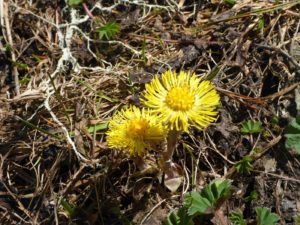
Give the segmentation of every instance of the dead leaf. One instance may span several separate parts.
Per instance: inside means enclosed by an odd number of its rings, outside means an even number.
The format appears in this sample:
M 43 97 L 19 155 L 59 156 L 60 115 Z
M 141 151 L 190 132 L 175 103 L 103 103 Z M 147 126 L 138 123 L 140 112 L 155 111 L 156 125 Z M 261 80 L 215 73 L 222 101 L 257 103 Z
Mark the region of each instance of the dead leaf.
M 153 179 L 148 177 L 144 177 L 144 178 L 139 179 L 134 185 L 132 194 L 135 201 L 140 201 L 145 195 L 146 194 L 150 192 L 152 188 L 153 184 Z
M 167 188 L 172 192 L 178 191 L 177 190 L 182 183 L 183 179 L 183 174 L 182 169 L 179 165 L 175 163 L 171 163 L 169 169 L 168 167 L 165 171 L 164 183 Z
M 263 165 L 266 173 L 270 172 L 274 172 L 276 171 L 276 167 L 277 163 L 275 159 L 273 158 L 269 159 L 268 159 L 264 161 Z

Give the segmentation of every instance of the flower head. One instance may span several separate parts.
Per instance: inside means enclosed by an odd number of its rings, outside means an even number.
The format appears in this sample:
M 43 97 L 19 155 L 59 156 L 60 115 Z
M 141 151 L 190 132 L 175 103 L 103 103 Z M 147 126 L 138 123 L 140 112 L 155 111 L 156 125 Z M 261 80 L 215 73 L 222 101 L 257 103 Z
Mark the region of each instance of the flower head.
M 136 155 L 141 156 L 145 153 L 147 149 L 151 148 L 151 143 L 163 140 L 167 134 L 167 130 L 165 126 L 163 126 L 161 122 L 157 116 L 151 113 L 150 109 L 140 109 L 134 106 L 129 107 L 121 110 L 115 114 L 109 124 L 109 129 L 107 133 L 107 138 L 108 146 L 114 148 L 118 148 L 127 149 L 130 155 Z
M 157 75 L 150 84 L 146 84 L 146 87 L 142 101 L 145 105 L 153 109 L 154 112 L 158 113 L 163 121 L 168 124 L 171 130 L 183 131 L 188 132 L 189 124 L 190 124 L 200 129 L 207 127 L 212 122 L 216 120 L 217 113 L 215 110 L 219 104 L 220 98 L 211 82 L 207 81 L 203 81 L 199 78 L 197 78 L 195 73 L 191 75 L 189 72 L 180 71 L 179 75 L 172 71 L 167 71 L 162 74 L 162 81 L 159 80 Z

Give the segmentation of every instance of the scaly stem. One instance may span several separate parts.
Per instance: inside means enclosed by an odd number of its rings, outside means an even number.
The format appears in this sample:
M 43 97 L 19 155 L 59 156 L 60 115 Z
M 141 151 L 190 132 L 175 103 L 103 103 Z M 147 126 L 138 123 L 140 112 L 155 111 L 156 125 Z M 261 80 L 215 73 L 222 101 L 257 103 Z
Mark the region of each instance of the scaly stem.
M 179 134 L 179 132 L 174 130 L 171 130 L 167 138 L 167 148 L 163 151 L 162 156 L 162 166 L 164 171 L 168 170 L 170 167 L 172 163 L 172 157 L 176 147 Z

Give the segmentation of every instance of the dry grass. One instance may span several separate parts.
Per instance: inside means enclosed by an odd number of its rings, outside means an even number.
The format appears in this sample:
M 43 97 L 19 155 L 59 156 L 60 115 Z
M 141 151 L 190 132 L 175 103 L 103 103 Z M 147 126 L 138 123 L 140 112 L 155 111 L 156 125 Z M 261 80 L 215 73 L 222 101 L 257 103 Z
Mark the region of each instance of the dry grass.
M 0 224 L 129 224 L 130 220 L 137 224 L 159 224 L 171 210 L 181 204 L 183 193 L 192 190 L 199 190 L 210 180 L 216 177 L 230 177 L 238 192 L 224 206 L 224 214 L 236 208 L 242 208 L 247 219 L 252 219 L 255 205 L 271 207 L 288 223 L 300 208 L 299 180 L 300 172 L 299 156 L 294 155 L 284 149 L 281 134 L 289 119 L 297 114 L 299 103 L 295 102 L 294 90 L 298 89 L 300 62 L 300 38 L 299 34 L 300 20 L 299 1 L 286 1 L 277 5 L 270 1 L 241 1 L 231 8 L 221 1 L 179 1 L 146 2 L 142 1 L 86 1 L 95 18 L 91 20 L 81 5 L 76 8 L 70 8 L 62 1 L 8 1 L 1 1 L 0 84 Z M 177 194 L 168 192 L 160 182 L 161 175 L 154 172 L 141 173 L 132 161 L 115 150 L 108 149 L 105 142 L 106 124 L 116 110 L 127 104 L 140 104 L 138 98 L 146 83 L 150 81 L 154 74 L 163 72 L 169 68 L 191 70 L 212 80 L 222 97 L 219 120 L 203 132 L 195 131 L 181 138 L 174 159 L 184 170 L 184 182 Z M 233 164 L 257 147 L 266 150 L 254 163 L 256 170 L 250 176 L 241 176 L 233 171 Z M 121 26 L 121 32 L 110 41 L 100 41 L 95 31 L 98 25 L 115 19 Z M 266 131 L 257 137 L 240 134 L 240 123 L 247 119 L 262 121 Z M 255 189 L 260 197 L 255 203 L 245 203 L 242 199 Z M 72 206 L 75 210 L 72 219 L 62 204 L 62 199 L 65 204 Z M 273 170 L 267 170 L 264 164 L 271 159 L 276 161 Z M 280 124 L 275 127 L 270 124 L 273 117 L 280 117 Z M 155 162 L 155 155 L 151 154 L 148 161 Z M 100 124 L 100 129 L 90 132 Z

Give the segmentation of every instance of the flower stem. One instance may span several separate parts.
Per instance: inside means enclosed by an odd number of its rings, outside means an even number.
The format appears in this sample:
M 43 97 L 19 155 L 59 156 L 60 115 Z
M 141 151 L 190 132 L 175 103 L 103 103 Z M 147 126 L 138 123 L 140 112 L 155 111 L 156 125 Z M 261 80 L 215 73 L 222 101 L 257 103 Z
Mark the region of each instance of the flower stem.
M 175 130 L 171 130 L 167 138 L 167 148 L 163 151 L 162 156 L 162 162 L 163 170 L 165 171 L 169 169 L 172 163 L 172 157 L 176 147 L 179 134 L 179 132 Z
M 91 11 L 89 10 L 87 5 L 85 5 L 87 4 L 83 2 L 82 5 L 88 16 L 92 19 L 94 19 L 94 17 Z

